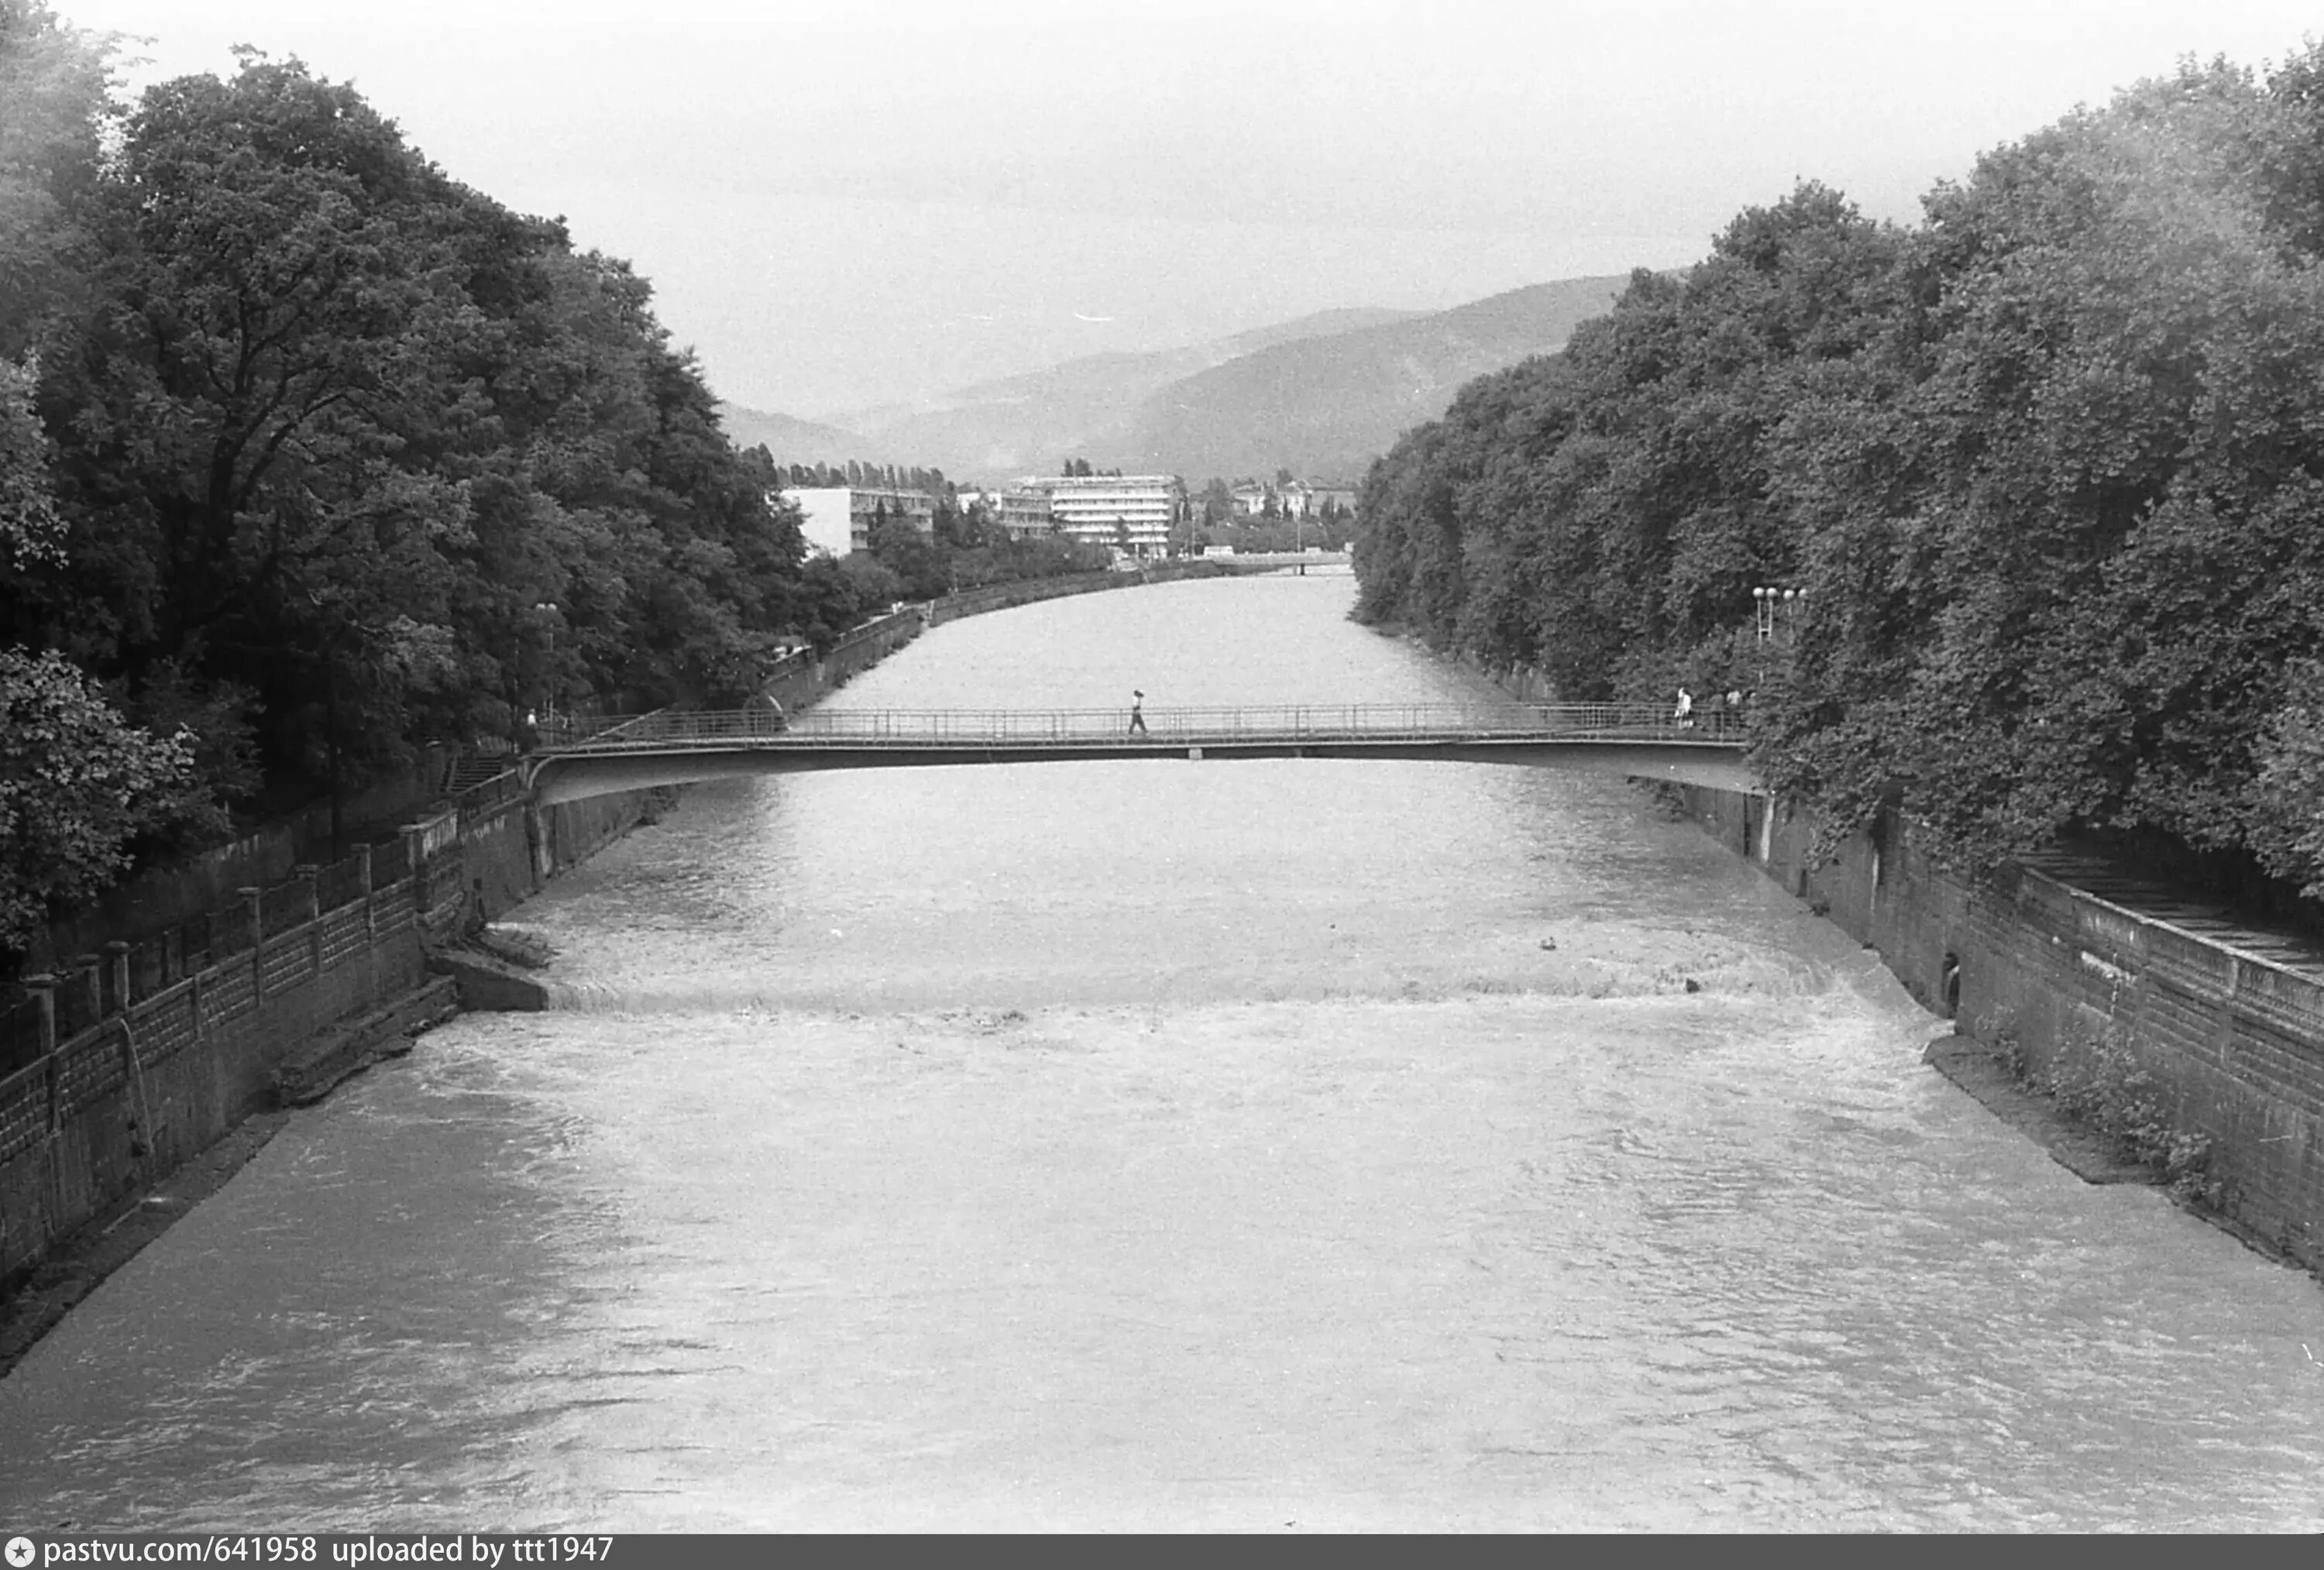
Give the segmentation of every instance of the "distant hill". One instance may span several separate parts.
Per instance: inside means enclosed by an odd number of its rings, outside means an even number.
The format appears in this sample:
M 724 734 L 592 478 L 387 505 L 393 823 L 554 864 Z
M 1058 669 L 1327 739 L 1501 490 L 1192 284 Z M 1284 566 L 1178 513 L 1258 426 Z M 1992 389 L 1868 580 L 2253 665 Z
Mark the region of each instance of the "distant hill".
M 1176 473 L 1196 483 L 1208 476 L 1270 475 L 1280 466 L 1306 476 L 1357 476 L 1406 429 L 1443 414 L 1459 387 L 1474 377 L 1562 347 L 1576 325 L 1609 311 L 1628 279 L 1609 275 L 1534 285 L 1428 316 L 1276 344 L 1177 380 L 1147 397 L 1117 433 L 1087 445 L 1092 461 L 1139 472 Z
M 928 408 L 869 409 L 844 417 L 899 462 L 933 465 L 957 478 L 1002 479 L 1025 473 L 1054 471 L 1068 455 L 1097 456 L 1092 444 L 1119 441 L 1147 401 L 1160 390 L 1204 371 L 1286 344 L 1400 323 L 1422 314 L 1382 308 L 1343 308 L 1176 350 L 1097 354 L 962 389 Z
M 892 462 L 881 454 L 881 444 L 849 431 L 781 414 L 758 410 L 723 401 L 718 406 L 722 425 L 728 437 L 739 450 L 764 444 L 777 464 L 843 464 L 851 459 L 867 462 Z
M 1194 484 L 1210 477 L 1268 476 L 1284 466 L 1305 477 L 1356 478 L 1408 427 L 1443 414 L 1458 388 L 1474 377 L 1562 347 L 1577 324 L 1610 309 L 1628 278 L 1606 276 L 1540 283 L 1433 314 L 1366 307 L 1330 310 L 1182 349 L 1093 355 L 964 388 L 928 406 L 861 410 L 843 417 L 851 430 L 723 404 L 727 431 L 740 447 L 764 442 L 779 463 L 889 462 L 939 468 L 954 480 L 989 482 L 1056 469 L 1067 456 L 1084 456 L 1100 466 L 1182 474 Z

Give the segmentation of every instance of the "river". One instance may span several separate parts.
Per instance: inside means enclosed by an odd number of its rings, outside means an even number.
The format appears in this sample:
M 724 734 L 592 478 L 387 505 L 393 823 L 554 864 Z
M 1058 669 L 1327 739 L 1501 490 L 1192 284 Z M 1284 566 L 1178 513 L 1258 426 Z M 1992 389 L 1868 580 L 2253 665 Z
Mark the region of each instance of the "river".
M 558 946 L 556 1012 L 463 1017 L 295 1119 L 231 1183 L 113 1276 L 0 1386 L 0 1527 L 107 1529 L 989 1528 L 2265 1529 L 2324 1526 L 2324 1291 L 2140 1189 L 2086 1187 L 1920 1063 L 1934 1022 L 1851 941 L 1622 781 L 1489 766 L 1286 760 L 1064 764 L 803 776 L 705 787 L 512 916 Z M 1348 623 L 1349 578 L 1201 582 L 1069 599 L 941 628 L 829 700 L 846 708 L 1100 706 L 1441 701 L 1471 690 L 1462 675 Z

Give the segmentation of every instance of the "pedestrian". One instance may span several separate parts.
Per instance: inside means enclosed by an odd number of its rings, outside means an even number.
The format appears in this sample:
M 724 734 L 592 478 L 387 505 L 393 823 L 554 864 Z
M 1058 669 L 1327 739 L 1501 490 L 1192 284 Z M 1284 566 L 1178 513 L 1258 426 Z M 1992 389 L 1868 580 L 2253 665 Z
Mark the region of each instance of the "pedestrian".
M 1678 728 L 1692 728 L 1693 723 L 1692 716 L 1693 702 L 1691 693 L 1683 686 L 1678 690 L 1673 720 Z
M 1133 701 L 1129 721 L 1129 734 L 1145 735 L 1148 732 L 1142 713 L 1142 691 L 1133 690 Z

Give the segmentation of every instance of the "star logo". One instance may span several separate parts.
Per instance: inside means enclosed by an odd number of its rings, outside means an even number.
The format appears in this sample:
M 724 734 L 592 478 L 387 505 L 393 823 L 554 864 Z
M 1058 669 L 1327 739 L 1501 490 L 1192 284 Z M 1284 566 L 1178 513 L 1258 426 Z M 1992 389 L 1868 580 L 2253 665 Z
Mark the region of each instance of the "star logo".
M 23 1536 L 10 1538 L 5 1546 L 6 1563 L 15 1570 L 23 1570 L 32 1564 L 35 1556 L 35 1547 L 32 1540 Z

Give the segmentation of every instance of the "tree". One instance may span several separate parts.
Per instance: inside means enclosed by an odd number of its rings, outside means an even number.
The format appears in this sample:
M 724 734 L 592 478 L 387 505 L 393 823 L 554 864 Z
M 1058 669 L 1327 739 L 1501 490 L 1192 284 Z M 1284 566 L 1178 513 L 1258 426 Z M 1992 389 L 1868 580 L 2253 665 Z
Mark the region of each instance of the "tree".
M 807 563 L 802 572 L 800 612 L 795 627 L 819 656 L 827 653 L 849 629 L 861 622 L 869 610 L 888 605 L 896 597 L 894 577 L 874 561 L 861 561 L 853 554 L 844 561 L 820 555 Z M 881 575 L 878 582 L 870 581 L 874 573 Z
M 50 485 L 46 435 L 33 411 L 29 396 L 35 379 L 30 371 L 0 359 L 0 565 L 25 565 L 39 562 L 61 563 L 65 526 L 57 512 Z
M 43 0 L 0 0 L 0 359 L 19 358 L 38 342 L 45 318 L 78 290 L 87 236 L 79 227 L 80 205 L 97 179 L 103 129 L 115 112 L 109 77 L 116 43 L 111 36 L 86 32 L 61 23 Z
M 189 737 L 158 739 L 124 722 L 69 661 L 55 654 L 32 655 L 20 648 L 0 650 L 0 948 L 22 953 L 56 906 L 91 898 L 130 864 L 126 848 L 134 837 L 208 805 L 195 782 Z
M 1183 477 L 1174 476 L 1174 491 L 1177 498 L 1173 510 L 1173 519 L 1168 537 L 1167 549 L 1172 557 L 1201 555 L 1203 541 L 1194 504 L 1188 499 Z
M 46 429 L 68 563 L 0 579 L 0 615 L 34 644 L 62 649 L 144 712 L 149 686 L 208 713 L 230 693 L 255 722 L 269 775 L 286 788 L 356 779 L 397 762 L 416 741 L 503 733 L 549 690 L 626 690 L 664 701 L 747 691 L 784 636 L 807 619 L 797 511 L 770 501 L 771 464 L 734 452 L 694 362 L 669 347 L 644 281 L 617 260 L 574 252 L 561 225 L 518 216 L 441 175 L 351 90 L 250 52 L 233 78 L 189 78 L 152 88 L 124 126 L 120 153 L 78 207 L 92 267 L 73 310 L 52 313 L 33 404 Z M 553 653 L 535 625 L 542 603 L 560 608 Z
M 1214 475 L 1205 482 L 1199 498 L 1202 522 L 1207 527 L 1225 527 L 1231 524 L 1234 515 L 1233 495 L 1228 482 Z
M 44 398 L 66 415 L 57 490 L 78 520 L 73 554 L 117 610 L 112 638 L 80 645 L 85 657 L 137 676 L 153 661 L 191 654 L 215 674 L 244 679 L 274 715 L 278 755 L 293 742 L 279 727 L 320 675 L 330 629 L 382 626 L 392 611 L 426 602 L 443 578 L 435 539 L 466 527 L 466 502 L 451 482 L 409 460 L 461 409 L 443 374 L 467 316 L 431 208 L 457 205 L 457 196 L 351 92 L 248 55 L 234 82 L 189 78 L 152 89 L 126 130 L 117 170 L 89 202 L 91 233 L 104 250 L 91 304 L 44 363 Z M 328 619 L 318 613 L 327 583 L 336 603 Z
M 2260 861 L 2269 872 L 2298 886 L 2308 898 L 2324 898 L 2324 661 L 2302 660 L 2291 670 L 2290 696 L 2267 724 L 2261 741 L 2254 840 Z
M 2324 656 L 2324 47 L 2311 46 L 2262 82 L 2235 66 L 2190 64 L 1987 156 L 1969 180 L 1932 191 L 1914 231 L 1866 222 L 1839 194 L 1812 184 L 1739 216 L 1683 276 L 1636 275 L 1610 315 L 1578 328 L 1563 352 L 1471 382 L 1441 419 L 1408 433 L 1365 477 L 1354 539 L 1362 618 L 1401 624 L 1494 666 L 1527 665 L 1570 699 L 1666 696 L 1673 686 L 1757 685 L 1755 759 L 1774 789 L 1813 803 L 1836 833 L 1895 805 L 1923 824 L 1924 843 L 1957 866 L 1987 866 L 2070 832 L 2192 849 L 2225 870 L 2259 865 L 2313 886 L 2317 835 L 2301 803 L 2314 769 L 2314 721 L 2291 674 Z M 1744 626 L 1755 585 L 1805 591 L 1779 647 L 1763 651 Z
M 896 576 L 899 596 L 918 600 L 933 599 L 951 592 L 948 555 L 907 516 L 891 519 L 882 518 L 875 526 L 870 538 L 871 555 Z

